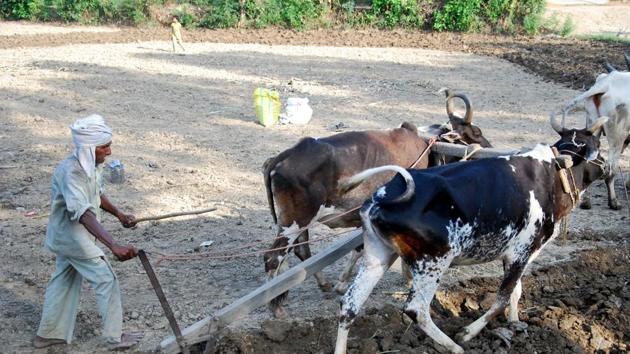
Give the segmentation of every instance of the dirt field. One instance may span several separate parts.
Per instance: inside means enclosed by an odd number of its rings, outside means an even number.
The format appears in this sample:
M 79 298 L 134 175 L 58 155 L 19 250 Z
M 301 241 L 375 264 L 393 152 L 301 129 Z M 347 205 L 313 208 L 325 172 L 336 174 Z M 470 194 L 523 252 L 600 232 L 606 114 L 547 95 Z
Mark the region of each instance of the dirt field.
M 69 125 L 74 119 L 96 112 L 105 116 L 115 133 L 112 159 L 121 159 L 128 175 L 125 184 L 106 186 L 111 199 L 139 216 L 216 206 L 220 210 L 206 216 L 148 223 L 127 231 L 107 217 L 104 224 L 118 238 L 150 252 L 188 253 L 205 240 L 214 240 L 213 250 L 219 251 L 258 241 L 261 245 L 247 250 L 265 249 L 273 235 L 260 170 L 265 159 L 294 144 L 300 137 L 332 135 L 341 121 L 350 129 L 390 128 L 406 120 L 422 125 L 445 121 L 442 97 L 435 92 L 443 86 L 467 93 L 473 102 L 476 122 L 495 146 L 516 148 L 557 139 L 548 122 L 548 111 L 556 110 L 592 82 L 606 57 L 622 69 L 622 46 L 552 38 L 536 39 L 371 30 L 355 32 L 326 30 L 301 33 L 276 30 L 252 31 L 201 31 L 185 33 L 187 53 L 183 56 L 170 54 L 165 29 L 126 29 L 104 32 L 35 33 L 23 35 L 0 24 L 0 232 L 5 245 L 0 252 L 0 346 L 3 352 L 32 352 L 31 341 L 39 319 L 44 290 L 55 261 L 42 247 L 49 201 L 50 177 L 55 165 L 71 151 Z M 506 324 L 501 318 L 466 347 L 472 352 L 625 352 L 630 338 L 628 242 L 628 210 L 608 210 L 602 182 L 594 185 L 594 209 L 575 211 L 572 217 L 568 242 L 557 241 L 546 249 L 525 278 L 521 315 L 530 328 L 514 337 L 511 349 L 490 331 Z M 229 331 L 218 345 L 219 352 L 331 352 L 339 299 L 320 292 L 311 278 L 290 294 L 288 308 L 295 322 L 270 321 L 266 309 L 259 309 Z M 181 325 L 188 326 L 264 283 L 262 255 L 242 259 L 165 263 L 156 270 Z M 404 287 L 400 274 L 391 271 L 377 287 L 367 304 L 367 315 L 358 320 L 351 332 L 350 347 L 356 352 L 436 352 L 431 341 L 400 317 Z M 450 334 L 479 315 L 498 285 L 499 265 L 453 269 L 449 274 L 434 306 L 436 322 Z M 171 331 L 138 260 L 114 265 L 121 281 L 125 310 L 125 328 L 143 330 L 147 334 L 136 351 L 151 351 Z M 277 88 L 283 97 L 308 97 L 314 112 L 310 125 L 264 128 L 255 122 L 251 93 L 259 86 Z M 86 286 L 73 344 L 41 353 L 95 353 L 100 324 L 91 292 Z M 325 270 L 330 279 L 337 276 L 340 264 Z M 582 127 L 582 117 L 574 117 L 570 123 Z M 628 174 L 627 152 L 621 165 Z M 330 233 L 322 227 L 315 235 Z

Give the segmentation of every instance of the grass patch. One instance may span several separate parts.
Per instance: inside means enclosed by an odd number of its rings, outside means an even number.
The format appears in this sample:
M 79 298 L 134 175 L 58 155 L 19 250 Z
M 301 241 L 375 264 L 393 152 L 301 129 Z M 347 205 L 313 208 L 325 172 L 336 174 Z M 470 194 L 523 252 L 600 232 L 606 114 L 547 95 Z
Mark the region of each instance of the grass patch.
M 577 37 L 580 39 L 604 42 L 610 43 L 625 44 L 630 45 L 630 38 L 625 36 L 620 36 L 616 34 L 598 34 L 594 35 L 582 35 Z

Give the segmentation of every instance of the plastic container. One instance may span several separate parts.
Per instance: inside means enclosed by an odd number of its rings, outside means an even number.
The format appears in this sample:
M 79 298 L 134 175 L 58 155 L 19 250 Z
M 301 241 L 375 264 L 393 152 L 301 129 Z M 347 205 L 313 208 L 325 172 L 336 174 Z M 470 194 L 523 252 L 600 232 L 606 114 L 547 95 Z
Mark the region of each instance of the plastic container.
M 253 98 L 256 116 L 261 125 L 268 127 L 277 124 L 281 108 L 281 104 L 278 91 L 262 88 L 255 89 Z
M 113 160 L 106 166 L 108 166 L 109 174 L 109 182 L 113 184 L 122 184 L 125 180 L 125 176 L 124 165 L 118 160 Z

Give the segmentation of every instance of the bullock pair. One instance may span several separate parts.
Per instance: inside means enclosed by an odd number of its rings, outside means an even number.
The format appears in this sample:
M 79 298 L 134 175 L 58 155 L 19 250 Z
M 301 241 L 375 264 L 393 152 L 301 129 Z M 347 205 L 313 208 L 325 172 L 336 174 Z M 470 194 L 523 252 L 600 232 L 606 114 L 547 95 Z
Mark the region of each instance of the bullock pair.
M 307 242 L 309 235 L 307 229 L 289 235 L 292 231 L 305 227 L 318 220 L 332 228 L 362 226 L 358 211 L 353 209 L 369 198 L 375 189 L 391 178 L 394 174 L 382 175 L 373 179 L 345 195 L 339 194 L 338 182 L 368 168 L 392 164 L 409 168 L 425 168 L 441 159 L 429 153 L 423 154 L 429 145 L 419 136 L 417 128 L 413 124 L 405 122 L 399 128 L 387 131 L 347 132 L 320 139 L 304 138 L 293 147 L 266 161 L 263 170 L 269 205 L 274 222 L 277 226 L 277 236 L 269 252 L 264 255 L 266 272 L 272 277 L 285 266 L 286 249 L 278 249 L 293 243 L 297 240 L 300 244 L 294 248 L 295 254 L 303 261 L 311 256 Z M 449 119 L 448 125 L 432 126 L 430 130 L 445 133 L 456 133 L 459 141 L 466 143 L 479 143 L 486 148 L 490 146 L 477 127 L 472 124 L 472 109 L 469 101 L 464 94 L 454 94 L 446 90 L 446 108 Z M 342 291 L 359 254 L 357 249 L 342 276 L 336 290 Z M 271 301 L 270 307 L 275 317 L 282 317 L 286 315 L 281 304 L 287 293 Z M 453 98 L 461 98 L 467 107 L 463 118 L 453 113 Z M 331 291 L 331 286 L 321 272 L 315 274 L 319 287 L 325 291 Z
M 563 118 L 563 125 L 566 113 L 575 110 L 585 110 L 587 115 L 587 124 L 591 124 L 600 117 L 605 116 L 610 118 L 604 127 L 604 133 L 607 138 L 609 149 L 607 159 L 609 168 L 605 178 L 608 194 L 608 204 L 611 209 L 620 210 L 621 206 L 615 193 L 614 182 L 621 155 L 630 142 L 630 72 L 622 72 L 617 70 L 611 65 L 606 63 L 607 74 L 602 74 L 598 76 L 594 85 L 588 90 L 570 101 L 562 110 Z M 590 197 L 586 192 L 582 200 L 581 207 L 587 209 L 591 208 Z M 630 71 L 630 56 L 624 52 L 625 63 Z M 630 175 L 625 182 L 625 188 L 630 188 Z
M 587 129 L 564 130 L 552 115 L 552 126 L 562 138 L 553 145 L 565 158 L 557 160 L 552 147 L 540 145 L 528 152 L 518 155 L 459 162 L 424 170 L 409 170 L 396 166 L 385 166 L 368 169 L 340 183 L 340 191 L 350 190 L 382 172 L 399 172 L 393 179 L 375 192 L 371 199 L 365 202 L 360 213 L 364 231 L 364 260 L 355 279 L 342 299 L 335 354 L 345 353 L 350 326 L 376 284 L 398 256 L 410 268 L 413 278 L 412 286 L 404 312 L 430 337 L 453 353 L 463 353 L 463 348 L 438 328 L 430 317 L 430 305 L 442 275 L 452 265 L 476 264 L 502 259 L 504 268 L 504 275 L 494 303 L 481 317 L 463 329 L 456 337 L 461 344 L 477 335 L 492 319 L 509 307 L 507 317 L 510 322 L 518 322 L 518 302 L 521 295 L 521 278 L 528 264 L 533 261 L 545 245 L 558 234 L 561 220 L 567 216 L 575 206 L 576 196 L 595 180 L 604 175 L 603 161 L 598 161 L 599 135 L 608 118 L 600 118 Z

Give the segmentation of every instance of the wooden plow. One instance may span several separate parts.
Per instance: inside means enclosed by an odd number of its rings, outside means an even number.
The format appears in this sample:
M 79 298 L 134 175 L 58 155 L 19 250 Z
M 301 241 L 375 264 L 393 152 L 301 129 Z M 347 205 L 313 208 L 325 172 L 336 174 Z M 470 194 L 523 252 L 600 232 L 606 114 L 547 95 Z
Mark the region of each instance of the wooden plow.
M 186 352 L 191 345 L 203 342 L 208 342 L 208 346 L 213 346 L 215 335 L 221 330 L 258 307 L 266 304 L 272 299 L 298 285 L 310 276 L 335 262 L 363 243 L 361 229 L 353 230 L 350 235 L 334 243 L 330 247 L 284 272 L 226 307 L 182 330 L 180 334 L 167 337 L 160 344 L 156 351 L 169 354 L 173 353 Z M 435 142 L 431 148 L 434 152 L 445 155 L 459 157 L 466 156 L 473 159 L 512 155 L 521 151 L 492 148 L 485 148 L 477 150 L 472 154 L 474 147 L 439 142 Z M 426 136 L 427 140 L 432 137 Z

